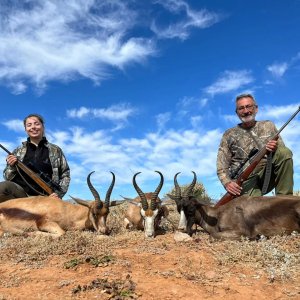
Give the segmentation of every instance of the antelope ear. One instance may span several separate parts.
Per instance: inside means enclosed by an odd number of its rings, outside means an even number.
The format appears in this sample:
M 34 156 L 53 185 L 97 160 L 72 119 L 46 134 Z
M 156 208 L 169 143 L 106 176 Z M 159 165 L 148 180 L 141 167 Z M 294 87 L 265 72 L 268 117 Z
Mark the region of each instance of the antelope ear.
M 173 195 L 169 194 L 166 195 L 172 200 L 176 201 L 177 197 Z
M 77 203 L 84 206 L 89 207 L 90 207 L 91 203 L 91 201 L 81 200 L 83 199 L 73 197 L 70 195 L 71 198 Z
M 129 203 L 139 207 L 141 207 L 141 203 L 140 202 L 136 202 L 130 201 Z
M 131 201 L 135 199 L 133 198 L 131 198 L 125 197 L 121 195 L 120 195 L 123 199 L 127 201 Z
M 209 200 L 209 199 L 201 197 L 199 198 L 192 196 L 191 198 L 190 196 L 190 201 L 195 201 L 193 202 L 197 204 L 198 205 L 202 205 L 200 206 L 204 205 L 206 206 L 211 204 Z
M 110 207 L 115 206 L 121 205 L 122 204 L 126 202 L 128 202 L 128 200 L 122 200 L 116 201 L 118 200 L 112 200 L 114 201 L 110 201 Z

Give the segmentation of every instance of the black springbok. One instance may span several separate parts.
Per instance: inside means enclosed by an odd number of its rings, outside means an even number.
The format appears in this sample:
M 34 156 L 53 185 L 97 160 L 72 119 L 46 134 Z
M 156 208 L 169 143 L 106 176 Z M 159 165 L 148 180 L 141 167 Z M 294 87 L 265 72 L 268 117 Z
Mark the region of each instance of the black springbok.
M 181 196 L 179 192 L 177 201 L 180 201 L 182 210 L 183 210 L 187 220 L 187 230 L 188 234 L 193 235 L 192 226 L 196 224 L 200 225 L 203 229 L 213 237 L 217 239 L 228 239 L 237 240 L 242 237 L 246 237 L 250 239 L 255 239 L 262 235 L 267 237 L 276 235 L 287 234 L 291 234 L 293 231 L 300 232 L 300 197 L 291 195 L 251 197 L 244 195 L 234 199 L 223 206 L 215 207 L 206 204 L 207 202 L 192 196 L 192 190 L 197 179 L 195 171 L 193 180 L 188 189 L 189 193 Z

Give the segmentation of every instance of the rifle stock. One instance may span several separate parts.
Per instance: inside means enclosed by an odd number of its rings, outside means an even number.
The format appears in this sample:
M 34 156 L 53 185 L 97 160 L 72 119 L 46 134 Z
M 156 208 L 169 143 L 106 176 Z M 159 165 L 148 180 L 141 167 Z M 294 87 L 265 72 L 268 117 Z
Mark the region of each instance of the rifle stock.
M 50 186 L 41 178 L 34 172 L 19 160 L 17 160 L 17 166 L 22 170 L 41 188 L 49 195 L 53 193 L 54 192 Z M 12 153 L 1 144 L 0 143 L 0 147 L 10 155 L 14 155 Z
M 236 183 L 241 187 L 243 183 L 250 175 L 261 160 L 268 152 L 266 148 L 267 147 L 264 147 L 258 151 L 251 159 L 251 163 L 242 171 L 238 177 L 237 176 Z M 238 196 L 234 195 L 231 194 L 227 192 L 216 204 L 215 207 L 218 207 L 227 203 Z M 288 125 L 293 118 L 297 115 L 300 110 L 300 105 L 297 110 L 289 119 L 279 130 L 270 140 L 277 140 L 279 137 L 280 132 Z

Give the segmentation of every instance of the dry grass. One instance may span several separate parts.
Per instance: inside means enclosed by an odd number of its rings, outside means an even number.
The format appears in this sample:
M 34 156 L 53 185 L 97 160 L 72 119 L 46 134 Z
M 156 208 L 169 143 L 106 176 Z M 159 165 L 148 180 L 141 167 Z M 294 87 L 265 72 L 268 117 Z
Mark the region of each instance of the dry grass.
M 268 278 L 269 282 L 292 280 L 300 276 L 299 266 L 300 262 L 300 250 L 299 235 L 280 236 L 265 240 L 255 241 L 243 240 L 239 242 L 225 241 L 212 241 L 207 234 L 197 230 L 192 241 L 179 243 L 180 251 L 176 254 L 177 258 L 173 262 L 169 262 L 171 267 L 164 271 L 150 269 L 145 271 L 151 274 L 158 274 L 163 277 L 185 278 L 185 279 L 206 284 L 213 282 L 217 283 L 230 275 L 232 270 L 237 268 L 250 270 L 253 276 Z M 109 218 L 109 225 L 112 230 L 110 236 L 103 236 L 90 232 L 67 232 L 64 236 L 55 239 L 45 236 L 30 236 L 30 237 L 7 235 L 0 239 L 0 261 L 9 261 L 16 264 L 21 262 L 28 268 L 42 268 L 49 258 L 56 256 L 63 257 L 64 263 L 59 267 L 76 270 L 79 265 L 87 264 L 97 268 L 116 264 L 121 266 L 131 263 L 121 259 L 116 254 L 117 250 L 130 248 L 135 257 L 148 254 L 163 257 L 179 246 L 174 240 L 167 242 L 162 239 L 145 239 L 142 232 L 134 231 L 125 231 L 122 225 L 126 203 L 112 209 Z M 122 295 L 121 299 L 137 297 L 134 290 L 134 284 L 129 278 L 127 280 L 111 282 L 98 279 L 87 286 L 74 288 L 73 294 L 96 288 L 110 290 L 116 299 Z M 198 259 L 200 253 L 206 256 L 216 268 L 210 270 L 204 261 Z M 170 218 L 177 224 L 179 217 L 174 205 L 170 210 Z M 162 233 L 172 234 L 172 227 L 168 221 L 164 221 Z

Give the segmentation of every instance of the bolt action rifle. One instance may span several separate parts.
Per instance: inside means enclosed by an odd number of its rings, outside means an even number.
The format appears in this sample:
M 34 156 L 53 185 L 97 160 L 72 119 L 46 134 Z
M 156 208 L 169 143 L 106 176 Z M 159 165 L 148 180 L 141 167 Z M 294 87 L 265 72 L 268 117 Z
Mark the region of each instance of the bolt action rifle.
M 250 161 L 248 165 L 242 172 L 238 172 L 238 175 L 236 179 L 236 183 L 240 186 L 242 186 L 243 182 L 248 179 L 248 178 L 258 164 L 261 160 L 268 152 L 268 151 L 265 146 L 263 148 L 259 150 L 256 154 L 249 159 Z M 234 195 L 233 195 L 228 192 L 216 203 L 215 207 L 218 207 L 227 203 L 238 196 Z M 290 118 L 278 131 L 270 140 L 277 140 L 279 137 L 280 132 L 288 125 L 293 118 L 297 115 L 300 110 L 300 105 L 297 110 Z
M 47 183 L 37 174 L 18 159 L 16 165 L 18 167 L 24 172 L 41 188 L 47 195 L 50 195 L 55 192 L 54 191 L 50 185 L 52 183 L 53 183 L 51 179 L 47 180 L 50 182 L 48 183 Z M 12 153 L 1 144 L 0 143 L 0 147 L 10 155 L 13 155 L 13 153 Z

